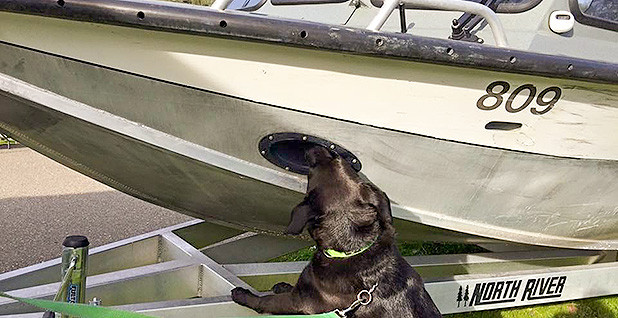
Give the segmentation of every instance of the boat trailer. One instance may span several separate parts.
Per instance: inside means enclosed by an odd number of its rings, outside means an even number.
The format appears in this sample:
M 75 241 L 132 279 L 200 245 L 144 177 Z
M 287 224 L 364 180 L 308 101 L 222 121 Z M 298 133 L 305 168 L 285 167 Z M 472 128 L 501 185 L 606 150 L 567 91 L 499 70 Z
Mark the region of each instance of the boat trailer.
M 91 249 L 88 261 L 87 300 L 95 298 L 105 306 L 163 317 L 211 317 L 239 317 L 256 315 L 254 311 L 236 304 L 231 300 L 230 290 L 238 286 L 247 288 L 259 294 L 265 293 L 278 281 L 294 283 L 307 262 L 265 262 L 273 258 L 312 245 L 309 241 L 247 232 L 200 220 L 195 220 Z M 469 254 L 414 256 L 406 258 L 425 280 L 426 288 L 442 313 L 446 314 L 542 304 L 618 294 L 618 260 L 616 251 L 592 251 L 555 249 L 505 244 L 500 252 Z M 58 258 L 0 275 L 0 289 L 13 296 L 40 299 L 53 299 L 60 287 L 62 258 Z M 42 317 L 42 310 L 5 298 L 0 298 L 0 317 Z

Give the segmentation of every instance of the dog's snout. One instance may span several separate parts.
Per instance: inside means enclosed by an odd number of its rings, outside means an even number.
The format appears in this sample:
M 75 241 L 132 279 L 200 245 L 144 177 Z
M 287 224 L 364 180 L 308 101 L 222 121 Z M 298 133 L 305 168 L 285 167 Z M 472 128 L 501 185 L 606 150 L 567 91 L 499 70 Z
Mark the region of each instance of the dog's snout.
M 324 147 L 320 146 L 316 146 L 309 149 L 305 154 L 305 158 L 309 164 L 310 167 L 314 167 L 318 165 L 325 164 L 329 162 L 333 159 L 333 154 L 329 150 Z

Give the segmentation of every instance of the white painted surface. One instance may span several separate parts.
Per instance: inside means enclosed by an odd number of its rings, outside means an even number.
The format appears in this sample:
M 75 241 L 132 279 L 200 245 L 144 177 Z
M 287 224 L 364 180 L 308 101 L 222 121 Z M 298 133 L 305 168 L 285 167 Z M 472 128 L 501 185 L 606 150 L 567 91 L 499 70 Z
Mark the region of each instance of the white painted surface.
M 615 293 L 618 280 L 614 274 L 618 266 L 614 263 L 609 263 L 563 267 L 549 268 L 500 274 L 461 275 L 454 276 L 453 280 L 438 281 L 426 284 L 426 289 L 442 313 L 452 313 L 536 305 L 552 302 L 560 302 L 604 295 L 611 295 Z M 495 284 L 499 282 L 503 283 L 508 281 L 521 283 L 518 290 L 513 288 L 513 296 L 504 292 L 492 299 L 492 293 L 488 293 L 488 299 L 483 298 L 485 304 L 476 304 L 464 306 L 462 302 L 458 304 L 457 299 L 459 287 L 469 287 L 470 298 L 477 283 L 482 286 L 483 283 Z M 563 276 L 564 283 L 562 288 L 556 288 L 556 280 L 550 281 L 553 289 L 547 289 L 549 284 L 545 281 Z M 497 300 L 495 304 L 491 304 L 492 300 Z M 545 288 L 540 287 L 541 282 Z M 510 299 L 510 302 L 503 302 Z
M 549 21 L 549 28 L 554 32 L 560 34 L 568 32 L 572 30 L 575 24 L 575 20 L 572 14 L 568 11 L 555 11 L 550 14 Z
M 386 128 L 466 143 L 556 156 L 618 160 L 618 90 L 616 86 L 459 68 L 342 54 L 272 45 L 135 29 L 4 13 L 0 13 L 0 39 L 9 42 L 136 73 L 269 104 Z M 543 115 L 533 115 L 529 107 L 518 113 L 507 113 L 503 104 L 492 112 L 477 109 L 476 103 L 490 83 L 498 80 L 508 82 L 511 87 L 504 99 L 516 88 L 524 84 L 534 84 L 538 93 L 549 86 L 561 87 L 562 95 L 553 110 Z M 488 131 L 484 127 L 490 120 L 522 123 L 522 128 L 512 131 Z M 519 106 L 524 102 L 525 89 L 514 101 L 513 106 Z

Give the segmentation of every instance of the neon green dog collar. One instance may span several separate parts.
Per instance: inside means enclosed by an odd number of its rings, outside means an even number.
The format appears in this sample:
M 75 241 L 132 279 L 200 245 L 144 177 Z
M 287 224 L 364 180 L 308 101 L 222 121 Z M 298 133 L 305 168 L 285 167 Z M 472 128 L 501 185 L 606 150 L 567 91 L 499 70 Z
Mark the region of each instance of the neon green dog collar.
M 333 249 L 325 249 L 323 252 L 325 256 L 329 258 L 344 259 L 360 254 L 364 252 L 374 245 L 373 244 L 377 241 L 377 236 L 375 240 L 374 240 L 364 247 L 355 251 L 349 252 L 345 252 L 337 251 Z

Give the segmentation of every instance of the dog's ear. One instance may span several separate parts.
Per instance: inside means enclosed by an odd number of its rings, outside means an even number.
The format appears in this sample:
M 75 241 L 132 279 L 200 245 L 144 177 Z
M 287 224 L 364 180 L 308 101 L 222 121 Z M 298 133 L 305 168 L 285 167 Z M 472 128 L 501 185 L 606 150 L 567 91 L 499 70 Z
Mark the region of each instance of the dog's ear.
M 369 203 L 374 206 L 377 211 L 377 217 L 380 222 L 388 224 L 392 224 L 392 213 L 391 208 L 390 201 L 386 193 L 382 191 L 373 184 L 368 183 L 365 184 L 367 191 L 368 195 L 366 197 Z
M 285 232 L 287 234 L 292 234 L 296 235 L 301 233 L 307 222 L 315 217 L 313 210 L 306 199 L 294 208 L 291 213 L 291 219 L 289 223 Z
M 382 195 L 380 199 L 379 209 L 378 213 L 379 217 L 383 220 L 383 222 L 391 224 L 393 223 L 391 206 L 390 201 L 390 200 L 385 192 L 380 191 Z
M 390 201 L 387 195 L 373 184 L 371 183 L 364 183 L 361 187 L 361 200 L 359 200 L 359 205 L 361 206 L 354 215 L 354 223 L 360 227 L 369 225 L 377 220 L 381 223 L 392 224 L 392 214 L 390 205 Z

